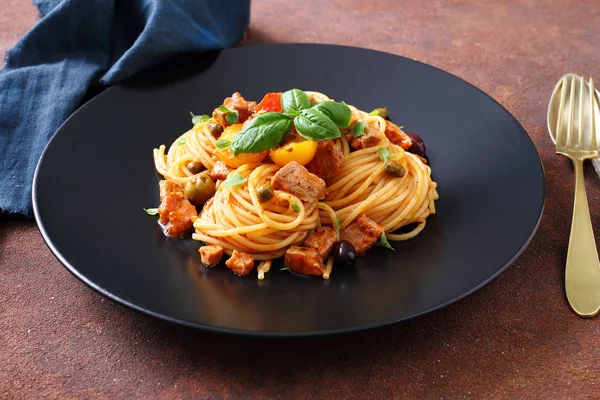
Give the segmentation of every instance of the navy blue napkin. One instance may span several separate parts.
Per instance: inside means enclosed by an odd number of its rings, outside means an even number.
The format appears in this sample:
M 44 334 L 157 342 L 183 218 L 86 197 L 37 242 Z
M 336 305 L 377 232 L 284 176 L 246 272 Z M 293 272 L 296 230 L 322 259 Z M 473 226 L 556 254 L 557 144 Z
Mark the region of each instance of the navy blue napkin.
M 6 53 L 4 67 L 0 72 L 0 210 L 32 216 L 31 187 L 34 170 L 41 153 L 52 134 L 79 105 L 91 86 L 114 84 L 177 53 L 221 49 L 235 45 L 249 24 L 249 0 L 33 0 L 42 17 L 39 23 Z

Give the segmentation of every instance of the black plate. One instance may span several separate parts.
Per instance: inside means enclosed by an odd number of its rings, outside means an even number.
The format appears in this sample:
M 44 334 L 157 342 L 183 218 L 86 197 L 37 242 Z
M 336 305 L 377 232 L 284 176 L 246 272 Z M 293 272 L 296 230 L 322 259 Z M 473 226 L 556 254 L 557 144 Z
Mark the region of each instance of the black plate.
M 41 231 L 51 250 L 71 272 L 89 286 L 113 300 L 153 316 L 194 327 L 233 333 L 297 336 L 351 331 L 389 324 L 435 310 L 468 295 L 494 278 L 523 251 L 536 229 L 544 206 L 545 180 L 540 159 L 527 133 L 502 106 L 473 86 L 441 70 L 399 56 L 363 49 L 336 46 L 295 44 L 237 48 L 201 58 L 192 56 L 123 85 L 111 88 L 82 107 L 55 134 L 41 158 L 34 179 L 34 212 Z M 365 110 L 387 105 L 392 120 L 424 138 L 435 180 L 439 186 L 438 214 L 430 218 L 424 232 L 412 241 L 396 244 L 394 252 L 377 247 L 358 260 L 356 272 L 334 271 L 331 280 L 300 278 L 274 268 L 261 283 L 255 277 L 239 278 L 224 268 L 201 268 L 196 243 L 191 240 L 166 239 L 154 219 L 146 215 L 141 208 L 158 206 L 157 178 L 153 167 L 152 148 L 170 143 L 191 126 L 189 110 L 197 114 L 208 113 L 234 91 L 240 91 L 246 98 L 260 100 L 267 91 L 284 91 L 294 87 L 319 91 Z

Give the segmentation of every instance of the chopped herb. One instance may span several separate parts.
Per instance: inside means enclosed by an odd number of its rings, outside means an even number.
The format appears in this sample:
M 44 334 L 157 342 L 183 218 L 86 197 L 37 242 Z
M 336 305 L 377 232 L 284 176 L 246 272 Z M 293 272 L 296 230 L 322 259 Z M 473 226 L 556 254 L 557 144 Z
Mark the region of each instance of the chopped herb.
M 185 136 L 181 136 L 177 141 L 178 145 L 181 146 L 185 144 L 186 142 L 186 138 Z
M 339 231 L 341 227 L 341 223 L 339 219 L 339 218 L 336 217 L 334 220 L 335 231 Z
M 389 243 L 386 236 L 385 232 L 383 232 L 379 240 L 376 244 L 378 246 L 387 248 L 393 251 L 395 250 Z
M 394 155 L 389 152 L 386 148 L 382 147 L 380 147 L 378 151 L 378 155 L 381 160 L 385 162 L 394 157 Z
M 223 105 L 222 104 L 219 108 L 220 111 L 226 113 L 226 119 L 229 124 L 235 124 L 238 122 L 239 114 L 237 110 L 232 110 L 226 109 L 228 108 Z
M 147 208 L 149 209 L 143 208 L 144 211 L 149 215 L 154 216 L 158 214 L 158 208 Z
M 300 207 L 295 203 L 293 203 L 292 202 L 291 207 L 295 212 L 299 212 L 300 211 Z
M 190 113 L 192 117 L 192 123 L 195 125 L 200 122 L 202 122 L 207 121 L 210 117 L 207 115 L 194 115 L 191 111 Z
M 385 119 L 388 119 L 388 112 L 387 108 L 383 107 L 384 108 L 377 108 L 370 112 L 369 115 L 372 116 L 379 116 Z
M 236 174 L 224 181 L 223 183 L 224 187 L 231 187 L 240 185 L 246 182 L 248 179 L 239 174 Z
M 365 123 L 364 121 L 359 121 L 355 126 L 353 132 L 353 136 L 355 137 L 359 137 L 364 135 Z
M 280 271 L 290 271 L 290 268 L 286 267 L 282 267 L 284 268 L 280 268 Z
M 215 144 L 217 148 L 222 149 L 229 147 L 231 145 L 231 141 L 227 139 L 218 139 Z

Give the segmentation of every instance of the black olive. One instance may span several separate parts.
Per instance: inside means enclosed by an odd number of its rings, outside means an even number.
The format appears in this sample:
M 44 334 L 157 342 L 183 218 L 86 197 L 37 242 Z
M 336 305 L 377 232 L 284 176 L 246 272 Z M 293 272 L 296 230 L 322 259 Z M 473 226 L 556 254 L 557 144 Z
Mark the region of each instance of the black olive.
M 403 177 L 406 173 L 405 169 L 398 162 L 394 160 L 390 160 L 386 161 L 383 168 L 384 168 L 384 172 L 388 175 L 394 177 Z
M 187 165 L 187 169 L 193 174 L 197 174 L 204 170 L 205 169 L 202 163 L 195 161 L 190 161 Z
M 336 264 L 347 266 L 353 266 L 356 256 L 356 252 L 352 244 L 346 240 L 342 240 L 335 243 L 332 248 L 330 253 L 333 257 Z
M 224 129 L 222 125 L 216 122 L 210 122 L 208 126 L 210 132 L 213 137 L 217 138 L 223 133 Z
M 412 146 L 407 150 L 410 152 L 421 157 L 426 158 L 426 148 L 424 143 L 422 139 L 417 135 L 412 133 L 406 132 L 405 132 L 410 138 L 412 142 Z

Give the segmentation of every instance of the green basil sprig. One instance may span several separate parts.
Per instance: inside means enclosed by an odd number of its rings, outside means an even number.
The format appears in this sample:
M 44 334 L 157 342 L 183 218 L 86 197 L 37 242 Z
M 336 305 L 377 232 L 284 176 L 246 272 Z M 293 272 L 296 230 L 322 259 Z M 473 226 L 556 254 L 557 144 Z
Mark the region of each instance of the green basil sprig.
M 281 113 L 273 112 L 268 112 L 258 116 L 245 125 L 243 129 L 237 134 L 231 144 L 230 148 L 236 156 L 241 153 L 255 153 L 264 151 L 275 147 L 281 140 L 283 136 L 292 126 L 292 118 Z
M 308 109 L 311 106 L 309 97 L 306 93 L 299 89 L 293 89 L 283 93 L 281 97 L 281 105 L 284 111 L 290 113 L 298 112 L 304 109 Z
M 292 89 L 282 94 L 281 103 L 284 113 L 272 112 L 261 114 L 247 123 L 234 139 L 230 147 L 234 154 L 261 152 L 273 148 L 278 145 L 287 131 L 294 125 L 299 134 L 306 139 L 319 141 L 339 138 L 342 134 L 339 128 L 345 128 L 350 125 L 352 118 L 352 112 L 346 104 L 332 101 L 326 101 L 317 103 L 311 107 L 310 100 L 307 94 L 299 89 Z M 225 107 L 221 107 L 228 111 Z
M 322 112 L 315 108 L 311 108 L 300 111 L 299 115 L 294 120 L 294 124 L 298 132 L 302 137 L 319 141 L 337 138 L 341 137 L 341 132 L 335 123 Z
M 390 153 L 385 147 L 380 147 L 378 150 L 378 155 L 381 160 L 385 162 L 394 157 L 394 154 Z
M 347 128 L 350 124 L 352 120 L 352 113 L 349 107 L 342 103 L 331 101 L 324 101 L 314 104 L 313 109 L 319 110 L 335 123 L 338 127 L 343 128 Z

